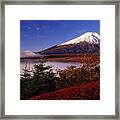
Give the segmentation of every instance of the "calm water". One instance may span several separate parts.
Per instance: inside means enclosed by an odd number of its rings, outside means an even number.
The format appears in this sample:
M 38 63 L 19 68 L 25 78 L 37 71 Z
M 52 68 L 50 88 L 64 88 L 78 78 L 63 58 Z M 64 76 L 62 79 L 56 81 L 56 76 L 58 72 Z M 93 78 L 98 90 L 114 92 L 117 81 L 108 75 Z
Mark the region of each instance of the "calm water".
M 79 67 L 83 64 L 76 62 L 54 62 L 56 61 L 52 62 L 54 61 L 50 62 L 52 61 L 48 61 L 44 64 L 47 65 L 52 66 L 54 72 L 55 72 L 59 69 L 63 69 L 62 70 L 70 66 L 74 66 Z M 25 61 L 20 63 L 20 73 L 24 72 L 23 71 L 24 66 L 25 68 L 26 62 L 27 64 L 27 68 L 30 70 L 32 70 L 33 66 L 39 62 L 37 62 L 33 61 L 35 62 L 28 60 L 30 61 L 25 62 Z

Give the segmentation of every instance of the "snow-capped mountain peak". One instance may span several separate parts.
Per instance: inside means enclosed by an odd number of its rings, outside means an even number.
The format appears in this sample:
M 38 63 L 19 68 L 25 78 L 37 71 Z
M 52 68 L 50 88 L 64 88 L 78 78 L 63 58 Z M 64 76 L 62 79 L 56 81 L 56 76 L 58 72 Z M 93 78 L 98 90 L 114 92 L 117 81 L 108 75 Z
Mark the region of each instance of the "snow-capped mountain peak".
M 20 56 L 21 58 L 30 57 L 36 57 L 41 55 L 39 54 L 37 54 L 31 51 L 27 50 L 26 51 L 22 51 L 20 52 Z
M 75 44 L 79 43 L 83 41 L 90 43 L 99 44 L 100 42 L 100 35 L 98 33 L 94 32 L 87 32 L 78 37 L 68 41 L 60 44 L 60 45 L 64 45 Z

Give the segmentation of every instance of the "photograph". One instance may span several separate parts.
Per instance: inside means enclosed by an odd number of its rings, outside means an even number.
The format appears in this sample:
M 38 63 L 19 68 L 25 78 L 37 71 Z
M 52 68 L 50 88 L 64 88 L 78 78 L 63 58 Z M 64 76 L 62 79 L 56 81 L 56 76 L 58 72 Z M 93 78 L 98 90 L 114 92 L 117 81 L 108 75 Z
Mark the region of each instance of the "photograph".
M 20 20 L 20 100 L 100 100 L 100 20 Z

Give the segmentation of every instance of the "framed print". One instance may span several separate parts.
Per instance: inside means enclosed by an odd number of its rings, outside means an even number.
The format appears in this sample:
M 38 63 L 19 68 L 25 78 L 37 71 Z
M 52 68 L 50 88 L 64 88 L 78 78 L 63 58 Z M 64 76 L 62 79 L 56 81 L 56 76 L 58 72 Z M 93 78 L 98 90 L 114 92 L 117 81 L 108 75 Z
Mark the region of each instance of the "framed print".
M 73 1 L 68 1 L 4 1 L 1 2 L 1 44 L 1 118 L 6 119 L 78 119 L 119 119 L 119 73 L 118 69 L 119 45 L 119 1 Z

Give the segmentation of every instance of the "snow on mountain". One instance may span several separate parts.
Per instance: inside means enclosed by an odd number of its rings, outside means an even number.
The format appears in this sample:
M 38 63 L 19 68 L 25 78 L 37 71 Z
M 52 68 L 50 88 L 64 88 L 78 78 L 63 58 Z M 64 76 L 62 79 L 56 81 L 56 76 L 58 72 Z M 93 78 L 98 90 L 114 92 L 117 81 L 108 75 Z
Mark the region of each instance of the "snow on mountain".
M 28 57 L 35 57 L 40 56 L 40 55 L 33 53 L 35 52 L 29 51 L 22 51 L 21 53 L 20 51 L 20 56 L 21 58 Z
M 89 42 L 90 43 L 99 44 L 100 40 L 100 35 L 98 33 L 94 32 L 87 32 L 78 37 L 68 41 L 60 44 L 60 46 L 63 45 L 75 44 L 79 43 L 83 41 Z

